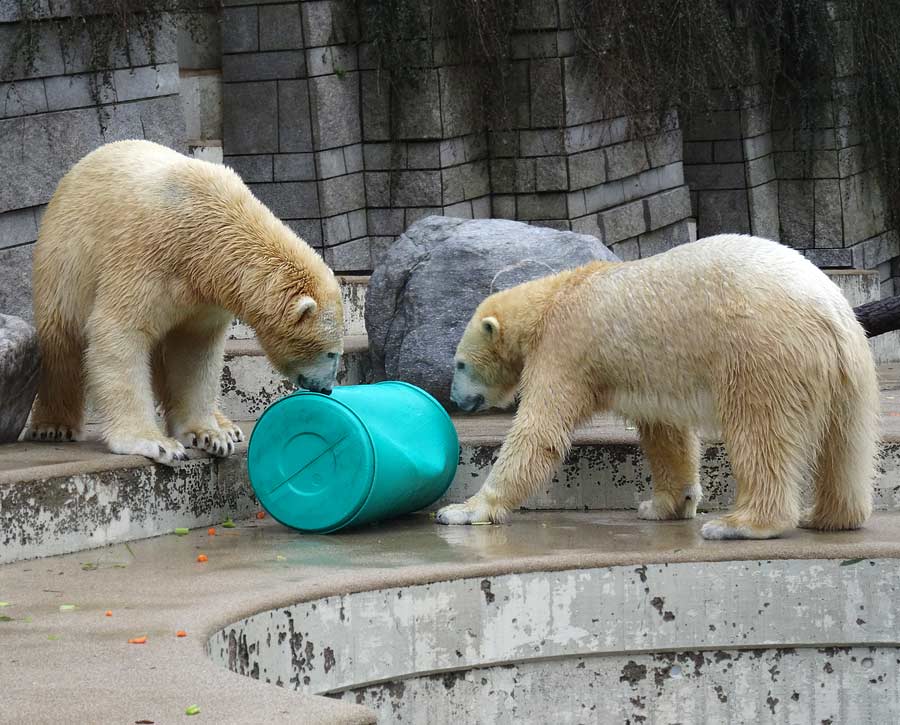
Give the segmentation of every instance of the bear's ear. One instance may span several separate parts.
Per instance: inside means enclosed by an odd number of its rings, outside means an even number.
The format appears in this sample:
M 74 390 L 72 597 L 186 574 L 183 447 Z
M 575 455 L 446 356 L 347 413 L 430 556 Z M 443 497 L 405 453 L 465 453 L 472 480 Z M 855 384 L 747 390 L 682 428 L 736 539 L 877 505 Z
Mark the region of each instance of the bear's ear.
M 494 337 L 499 333 L 500 327 L 499 321 L 494 316 L 490 316 L 482 319 L 481 323 L 482 329 L 489 337 Z
M 306 314 L 314 314 L 318 306 L 316 302 L 312 297 L 305 295 L 298 297 L 296 305 L 296 311 L 298 320 L 303 318 Z

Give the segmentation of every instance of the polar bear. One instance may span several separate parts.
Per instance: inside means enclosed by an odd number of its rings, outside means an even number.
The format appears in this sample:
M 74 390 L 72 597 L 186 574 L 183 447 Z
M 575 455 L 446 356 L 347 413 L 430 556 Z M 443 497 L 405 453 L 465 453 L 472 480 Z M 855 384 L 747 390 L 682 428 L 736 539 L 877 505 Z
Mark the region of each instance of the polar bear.
M 440 509 L 436 520 L 447 525 L 500 520 L 546 482 L 568 449 L 574 426 L 597 411 L 610 410 L 636 422 L 653 477 L 653 497 L 640 504 L 638 515 L 646 520 L 693 518 L 700 500 L 698 429 L 722 434 L 738 488 L 733 511 L 702 526 L 705 539 L 773 538 L 801 522 L 801 486 L 808 476 L 815 482 L 814 503 L 801 525 L 824 530 L 858 529 L 870 515 L 879 418 L 879 398 L 875 367 L 864 333 L 844 296 L 828 277 L 797 252 L 772 241 L 741 235 L 718 235 L 687 244 L 650 258 L 624 263 L 599 262 L 517 286 L 488 297 L 476 310 L 458 345 L 451 397 L 466 412 L 510 405 L 518 394 L 520 405 L 511 430 L 482 489 L 465 502 Z
M 35 248 L 33 272 L 34 314 L 42 356 L 42 371 L 30 432 L 32 440 L 70 440 L 80 437 L 86 396 L 103 421 L 102 435 L 113 453 L 143 455 L 165 464 L 185 458 L 185 443 L 221 457 L 230 454 L 243 433 L 217 409 L 217 398 L 227 328 L 236 314 L 253 328 L 268 358 L 281 373 L 302 387 L 328 393 L 333 385 L 342 349 L 342 307 L 339 283 L 321 258 L 257 200 L 234 172 L 226 167 L 189 158 L 160 145 L 145 141 L 117 141 L 85 155 L 60 181 L 43 218 Z M 167 436 L 156 421 L 154 394 L 165 412 Z

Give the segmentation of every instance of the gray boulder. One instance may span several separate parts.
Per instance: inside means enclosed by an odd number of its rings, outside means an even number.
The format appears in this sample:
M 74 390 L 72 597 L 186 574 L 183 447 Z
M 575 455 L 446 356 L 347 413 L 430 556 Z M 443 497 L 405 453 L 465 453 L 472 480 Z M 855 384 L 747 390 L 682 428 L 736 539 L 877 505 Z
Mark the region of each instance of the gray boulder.
M 407 381 L 428 391 L 447 407 L 452 408 L 449 397 L 455 349 L 468 321 L 480 302 L 491 293 L 568 268 L 576 267 L 594 260 L 618 260 L 596 237 L 500 219 L 468 220 L 431 215 L 415 223 L 392 245 L 371 277 L 366 300 L 366 323 L 375 378 Z
M 0 443 L 13 442 L 17 440 L 26 422 L 36 394 L 40 365 L 40 359 L 37 335 L 33 327 L 18 317 L 0 314 Z

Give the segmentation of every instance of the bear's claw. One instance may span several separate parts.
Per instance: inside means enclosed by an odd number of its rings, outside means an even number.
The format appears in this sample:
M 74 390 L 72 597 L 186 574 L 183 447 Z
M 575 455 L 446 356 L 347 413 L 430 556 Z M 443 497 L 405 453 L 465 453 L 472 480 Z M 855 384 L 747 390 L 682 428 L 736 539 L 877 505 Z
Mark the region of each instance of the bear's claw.
M 236 441 L 234 431 L 241 432 L 234 426 L 233 430 L 217 429 L 205 429 L 187 430 L 178 436 L 185 444 L 189 442 L 192 447 L 202 450 L 216 457 L 228 457 L 234 452 Z
M 25 439 L 45 441 L 73 441 L 77 440 L 79 436 L 77 431 L 68 426 L 58 425 L 40 425 L 30 429 L 24 436 Z
M 187 460 L 187 454 L 182 444 L 177 440 L 170 438 L 153 439 L 138 437 L 113 437 L 108 440 L 108 447 L 113 453 L 125 455 L 137 455 L 144 456 L 164 465 L 173 465 L 177 462 Z
M 440 509 L 436 514 L 435 519 L 437 523 L 445 525 L 463 525 L 479 523 L 502 523 L 506 518 L 506 511 L 502 509 L 493 509 L 487 504 L 476 499 L 470 499 L 466 502 L 461 504 L 451 504 Z

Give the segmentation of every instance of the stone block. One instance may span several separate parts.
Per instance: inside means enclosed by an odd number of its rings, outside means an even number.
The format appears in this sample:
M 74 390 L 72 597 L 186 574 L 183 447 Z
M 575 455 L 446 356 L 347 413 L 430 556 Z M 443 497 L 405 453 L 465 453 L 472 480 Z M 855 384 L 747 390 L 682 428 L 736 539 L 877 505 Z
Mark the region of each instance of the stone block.
M 512 36 L 510 44 L 510 54 L 513 59 L 554 58 L 558 57 L 557 38 L 557 33 L 550 31 L 518 32 Z
M 365 71 L 360 73 L 363 137 L 367 141 L 390 140 L 390 112 L 391 94 L 388 80 L 385 75 L 375 71 Z
M 348 214 L 339 214 L 339 215 L 323 219 L 324 235 L 324 243 L 329 246 L 344 242 L 352 239 L 351 234 Z
M 565 126 L 576 126 L 619 115 L 610 105 L 609 99 L 605 98 L 598 91 L 596 62 L 577 55 L 563 59 L 565 103 Z
M 177 64 L 173 63 L 154 67 L 150 66 L 117 70 L 113 72 L 113 79 L 117 100 L 121 102 L 179 93 L 179 76 Z
M 486 219 L 491 218 L 491 199 L 490 195 L 486 195 L 472 201 L 473 218 L 478 219 Z
M 622 241 L 631 237 L 636 237 L 646 231 L 646 224 L 644 206 L 642 199 L 601 212 L 598 216 L 600 225 L 603 232 L 603 241 L 608 244 Z
M 693 241 L 696 237 L 692 234 L 689 222 L 686 219 L 673 224 L 641 235 L 638 239 L 640 257 L 644 258 L 667 251 L 679 245 Z M 616 250 L 631 243 L 627 241 L 616 246 L 613 251 L 618 254 Z
M 37 239 L 38 231 L 38 225 L 35 213 L 35 207 L 19 209 L 0 214 L 0 249 L 16 246 L 33 242 Z
M 116 99 L 115 88 L 104 84 L 100 74 L 78 74 L 43 79 L 47 100 L 47 110 L 54 111 L 95 106 L 95 101 L 92 91 L 92 84 L 101 104 L 114 103 Z
M 577 50 L 577 40 L 575 30 L 562 30 L 557 32 L 557 36 L 556 40 L 557 46 L 557 52 L 560 58 L 574 56 Z
M 222 12 L 221 31 L 222 52 L 226 54 L 252 52 L 259 50 L 259 39 L 258 6 L 248 6 L 245 7 L 224 8 Z
M 517 217 L 522 220 L 558 219 L 567 217 L 567 204 L 566 193 L 555 193 L 531 194 L 522 194 L 517 197 Z
M 222 88 L 221 77 L 215 74 L 192 74 L 180 76 L 180 98 L 185 119 L 187 138 L 193 141 L 222 139 Z
M 4 313 L 14 315 L 29 322 L 33 321 L 31 280 L 33 249 L 34 245 L 28 244 L 0 250 L 0 308 Z
M 251 182 L 273 182 L 273 158 L 271 154 L 263 155 L 225 156 L 223 160 L 224 164 L 235 170 L 245 183 Z
M 317 178 L 313 153 L 287 153 L 285 154 L 275 154 L 274 159 L 274 181 L 302 181 L 313 180 Z
M 698 228 L 698 236 L 704 237 L 722 233 L 750 233 L 751 229 L 750 223 L 747 190 L 705 190 L 699 192 L 698 201 L 699 205 Z
M 595 212 L 622 204 L 625 198 L 624 191 L 624 185 L 622 181 L 613 181 L 590 188 L 584 191 L 586 210 L 589 213 Z
M 442 170 L 441 174 L 442 184 L 442 198 L 444 206 L 466 200 L 482 196 L 490 192 L 490 177 L 486 160 L 457 166 Z
M 285 220 L 284 223 L 305 242 L 314 248 L 318 249 L 323 243 L 322 223 L 320 219 L 299 219 L 297 220 Z
M 190 70 L 208 70 L 221 69 L 223 25 L 222 16 L 217 8 L 210 8 L 207 12 L 193 14 L 194 28 L 194 33 L 182 23 L 178 23 L 176 42 L 177 60 L 181 71 Z
M 555 1 L 539 0 L 522 0 L 516 4 L 516 15 L 514 25 L 515 30 L 548 29 L 556 29 L 558 25 L 557 14 L 557 9 Z
M 681 185 L 685 183 L 684 172 L 684 167 L 682 162 L 679 161 L 657 168 L 659 185 L 659 189 L 666 189 Z
M 570 220 L 571 231 L 581 234 L 590 235 L 602 241 L 603 241 L 603 231 L 599 224 L 598 214 L 591 214 Z
M 671 225 L 681 220 L 691 216 L 691 211 L 689 190 L 687 186 L 680 187 L 652 195 L 644 200 L 648 230 L 654 230 Z M 746 196 L 744 203 L 746 213 Z
M 346 169 L 348 173 L 355 173 L 364 170 L 362 150 L 362 144 L 354 144 L 343 148 Z
M 769 132 L 755 137 L 747 138 L 743 139 L 743 152 L 745 160 L 753 160 L 771 154 L 773 150 L 772 136 Z
M 343 175 L 347 173 L 344 156 L 343 148 L 337 148 L 320 152 L 316 154 L 316 160 L 318 172 L 320 178 L 328 178 Z
M 518 156 L 519 152 L 519 136 L 517 132 L 513 131 L 489 131 L 489 147 L 492 158 L 505 158 Z
M 126 139 L 141 138 L 168 146 L 180 152 L 186 152 L 184 118 L 179 97 L 175 95 L 138 101 L 107 107 L 107 119 L 102 132 L 103 142 L 109 142 Z M 84 109 L 88 111 L 96 116 L 96 109 Z
M 442 134 L 440 83 L 437 70 L 432 69 L 420 69 L 408 72 L 409 78 L 395 89 L 392 110 L 392 115 L 397 138 L 416 139 L 440 138 Z
M 606 178 L 614 180 L 633 175 L 650 167 L 643 142 L 639 141 L 630 141 L 605 148 L 604 152 L 606 156 Z
M 395 209 L 369 209 L 367 212 L 367 225 L 368 233 L 378 236 L 398 235 L 404 232 L 404 209 L 400 208 Z
M 319 181 L 319 199 L 321 211 L 324 216 L 329 216 L 361 208 L 366 206 L 366 200 L 362 173 L 355 173 Z
M 147 41 L 148 37 L 137 28 L 133 27 L 129 30 L 127 42 L 128 50 L 127 55 L 118 48 L 114 51 L 112 67 L 122 67 L 143 66 L 178 62 L 178 23 L 174 14 L 170 13 L 162 19 L 156 30 L 152 50 Z M 94 59 L 90 59 L 90 64 L 77 69 L 78 72 L 98 68 Z M 66 56 L 67 72 L 70 72 L 68 58 Z M 89 53 L 90 45 L 83 47 Z
M 387 172 L 365 172 L 364 180 L 368 207 L 386 207 L 390 205 L 390 174 Z
M 779 180 L 780 241 L 793 247 L 802 249 L 815 246 L 814 233 L 814 181 L 799 181 Z
M 0 409 L 0 443 L 15 443 L 27 421 L 37 389 L 40 369 L 40 354 L 37 334 L 33 327 L 20 318 L 0 313 L 0 400 L 4 401 Z
M 771 181 L 776 178 L 775 164 L 772 155 L 769 155 L 747 161 L 745 165 L 746 177 L 747 186 L 757 186 Z
M 358 57 L 355 47 L 350 46 L 325 46 L 307 50 L 307 71 L 310 76 L 314 76 L 335 74 L 340 75 L 359 68 Z
M 308 89 L 308 82 L 304 80 L 279 81 L 277 90 L 278 108 L 277 116 L 278 126 L 278 150 L 282 152 L 304 152 L 311 151 L 313 147 L 309 107 L 310 101 Z M 255 133 L 255 127 L 251 124 L 250 131 Z M 269 118 L 264 113 L 261 118 Z
M 746 187 L 744 172 L 744 163 L 734 164 L 715 164 L 689 165 L 685 167 L 684 172 L 685 177 L 692 189 L 700 190 L 709 189 L 737 189 Z
M 306 47 L 343 44 L 355 42 L 359 36 L 358 22 L 354 10 L 354 4 L 348 0 L 317 0 L 310 2 L 301 2 L 301 8 L 303 27 L 303 35 Z
M 36 52 L 32 68 L 27 72 L 19 58 L 14 58 L 13 53 L 17 46 L 16 42 L 20 27 L 16 24 L 0 24 L 0 70 L 3 74 L 0 81 L 5 81 L 61 75 L 66 72 L 58 34 L 49 24 L 37 23 L 32 26 L 37 35 Z
M 887 225 L 883 196 L 877 178 L 873 172 L 866 172 L 840 180 L 843 215 L 844 244 L 848 246 L 875 236 L 884 231 Z
M 227 82 L 258 81 L 302 78 L 306 76 L 305 54 L 301 51 L 287 51 L 265 52 L 224 55 L 222 64 L 223 80 Z
M 267 206 L 275 215 L 283 219 L 315 218 L 321 215 L 318 201 L 317 184 L 313 182 L 280 182 L 268 184 L 248 184 L 248 186 L 261 202 Z
M 460 136 L 472 133 L 481 127 L 481 114 L 478 99 L 479 88 L 471 83 L 471 72 L 464 66 L 454 66 L 439 69 L 441 115 L 443 126 L 443 135 L 447 137 Z
M 378 170 L 389 170 L 393 168 L 392 160 L 394 153 L 394 144 L 388 143 L 364 143 L 363 148 L 364 167 L 367 171 Z
M 519 152 L 522 157 L 533 157 L 564 154 L 564 135 L 562 131 L 555 129 L 545 130 L 524 130 L 519 133 Z
M 568 212 L 567 216 L 571 219 L 576 217 L 585 216 L 587 213 L 585 198 L 585 194 L 583 190 L 580 190 L 567 194 L 567 206 Z
M 407 149 L 407 164 L 409 169 L 436 169 L 441 167 L 440 150 L 440 142 L 434 141 L 432 142 L 409 142 Z
M 862 269 L 875 269 L 880 265 L 893 259 L 900 254 L 900 244 L 896 231 L 888 231 L 859 243 L 851 247 L 853 255 L 853 266 Z
M 540 157 L 534 160 L 536 190 L 540 192 L 565 190 L 569 187 L 566 160 L 565 157 L 560 156 L 558 157 Z
M 440 206 L 442 202 L 442 184 L 440 171 L 416 170 L 418 171 L 398 171 L 392 173 L 392 200 L 394 206 Z
M 827 269 L 850 268 L 853 262 L 851 249 L 837 248 L 815 248 L 802 251 L 806 257 L 818 267 Z
M 639 243 L 639 239 L 632 238 L 628 240 L 623 241 L 610 245 L 611 251 L 619 257 L 623 261 L 632 261 L 641 258 L 641 252 Z
M 814 220 L 815 246 L 838 247 L 843 245 L 843 227 L 839 180 L 829 179 L 827 180 L 819 180 L 814 183 Z
M 563 97 L 561 60 L 557 58 L 543 60 L 533 60 L 530 64 L 531 116 L 531 125 L 539 127 L 559 127 L 563 121 Z
M 259 50 L 266 51 L 296 49 L 303 47 L 303 39 L 301 27 L 300 8 L 297 2 L 281 5 L 269 5 L 259 7 Z
M 579 154 L 570 155 L 568 161 L 570 188 L 574 190 L 594 186 L 606 182 L 606 156 L 603 149 L 597 149 Z
M 564 134 L 564 140 L 565 150 L 570 153 L 576 153 L 621 143 L 627 140 L 630 132 L 629 121 L 625 116 L 617 118 L 578 125 L 566 128 Z
M 334 75 L 309 79 L 313 126 L 313 138 L 317 148 L 321 149 L 358 143 L 361 141 L 361 133 L 359 107 L 359 73 L 353 72 L 340 76 Z
M 694 141 L 692 142 L 686 142 L 684 146 L 684 160 L 686 164 L 701 164 L 712 163 L 713 159 L 713 141 Z
M 335 272 L 369 272 L 372 268 L 372 258 L 368 238 L 362 238 L 325 249 L 325 261 Z
M 778 240 L 780 236 L 780 224 L 778 194 L 778 180 L 748 189 L 747 193 L 751 230 L 751 234 L 773 240 Z
M 726 140 L 724 141 L 713 141 L 713 161 L 716 163 L 726 163 L 739 162 L 743 161 L 742 141 L 738 140 Z
M 865 147 L 860 145 L 840 149 L 839 153 L 839 158 L 838 165 L 840 178 L 845 178 L 863 172 L 866 167 L 866 160 Z
M 684 145 L 682 139 L 682 131 L 679 129 L 656 135 L 646 139 L 646 147 L 650 165 L 654 167 L 663 166 L 676 162 L 682 161 Z
M 685 128 L 685 141 L 711 141 L 742 138 L 740 111 L 734 110 L 727 111 L 715 111 L 708 113 L 699 113 L 692 117 L 690 122 Z
M 760 135 L 771 131 L 771 118 L 770 109 L 768 104 L 762 104 L 744 108 L 741 112 L 741 132 L 744 137 L 750 137 Z
M 0 83 L 0 118 L 8 118 L 45 112 L 49 110 L 44 88 L 44 80 L 26 80 L 5 84 Z
M 278 151 L 278 101 L 275 82 L 223 84 L 223 147 L 227 155 L 272 153 Z

